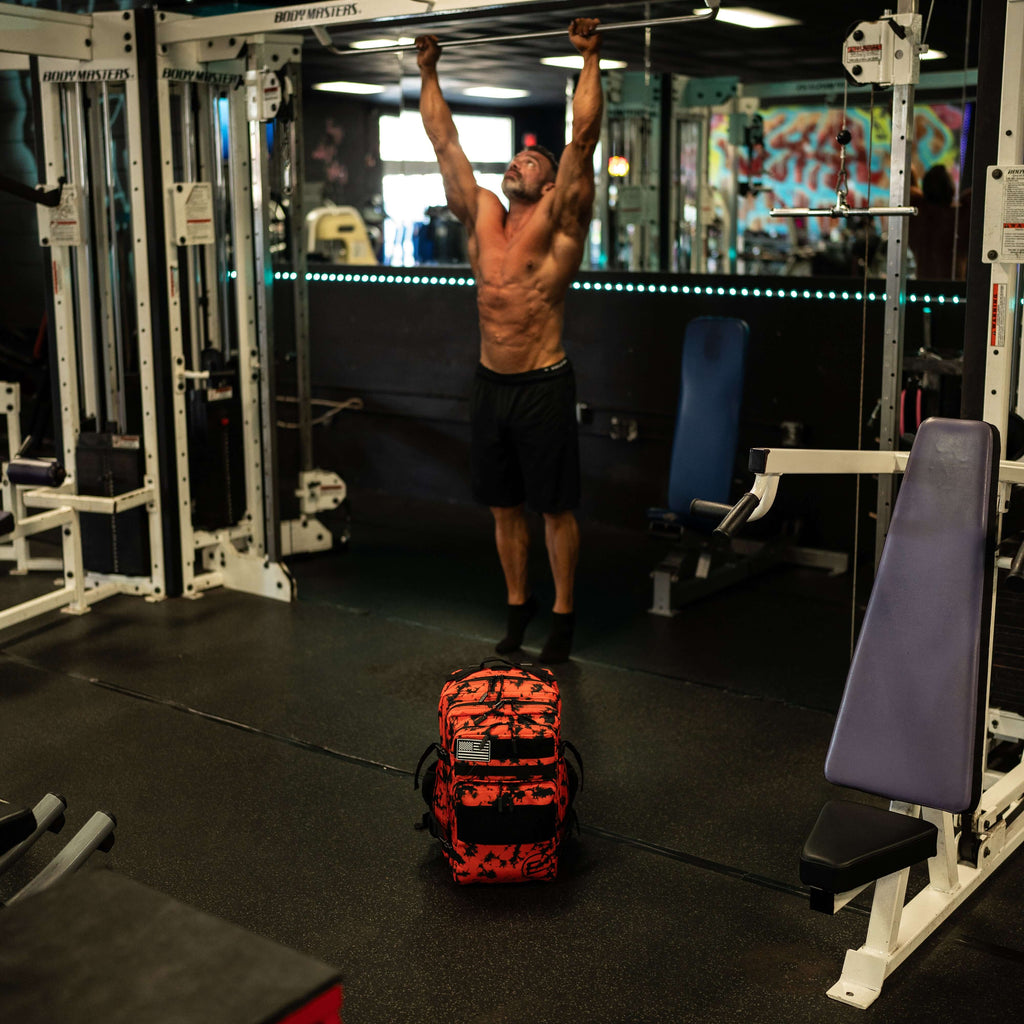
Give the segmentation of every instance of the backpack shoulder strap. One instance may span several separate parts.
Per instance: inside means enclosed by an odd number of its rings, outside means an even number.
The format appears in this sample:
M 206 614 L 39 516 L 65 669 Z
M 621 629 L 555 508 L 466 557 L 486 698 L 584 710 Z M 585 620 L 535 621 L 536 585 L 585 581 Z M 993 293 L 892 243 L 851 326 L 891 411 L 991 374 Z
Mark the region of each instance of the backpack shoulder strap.
M 438 743 L 431 743 L 422 754 L 417 764 L 414 774 L 414 790 L 419 789 L 419 780 L 420 772 L 426 760 L 434 753 L 441 757 L 443 752 Z
M 567 749 L 573 756 L 579 770 L 579 790 L 582 791 L 584 780 L 584 770 L 581 756 L 575 746 L 567 740 L 561 740 L 560 745 L 560 754 L 563 758 Z

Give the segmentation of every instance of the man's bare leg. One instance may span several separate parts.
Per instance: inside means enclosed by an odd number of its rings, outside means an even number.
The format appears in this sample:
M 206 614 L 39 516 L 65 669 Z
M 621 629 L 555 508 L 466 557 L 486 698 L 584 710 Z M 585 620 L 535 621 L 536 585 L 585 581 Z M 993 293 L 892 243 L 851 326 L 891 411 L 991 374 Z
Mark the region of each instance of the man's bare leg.
M 563 662 L 568 660 L 572 643 L 574 623 L 574 582 L 579 550 L 579 530 L 575 515 L 570 511 L 545 515 L 545 539 L 555 587 L 555 602 L 553 608 L 553 629 L 539 657 L 542 662 Z
M 508 653 L 520 648 L 526 627 L 536 610 L 536 603 L 529 593 L 528 576 L 529 531 L 523 504 L 511 508 L 491 507 L 495 522 L 495 541 L 507 588 L 508 615 L 506 636 L 495 646 L 498 653 Z

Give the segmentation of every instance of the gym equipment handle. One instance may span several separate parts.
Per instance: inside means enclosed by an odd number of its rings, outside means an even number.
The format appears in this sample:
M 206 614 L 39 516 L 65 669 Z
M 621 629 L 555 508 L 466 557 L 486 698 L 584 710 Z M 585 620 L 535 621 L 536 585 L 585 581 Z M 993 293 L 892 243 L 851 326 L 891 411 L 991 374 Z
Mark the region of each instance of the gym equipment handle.
M 63 189 L 64 179 L 60 178 L 60 183 L 56 188 L 46 191 L 41 188 L 35 189 L 21 183 L 4 175 L 0 175 L 0 191 L 31 202 L 48 207 L 55 207 L 59 205 Z
M 690 511 L 692 515 L 710 518 L 721 517 L 719 524 L 712 532 L 713 537 L 721 539 L 731 539 L 747 521 L 760 503 L 760 497 L 748 491 L 732 506 L 720 503 L 696 499 L 691 502 Z
M 54 459 L 39 459 L 18 457 L 8 462 L 6 472 L 11 484 L 42 487 L 52 487 L 59 486 L 67 476 L 66 471 L 62 465 Z

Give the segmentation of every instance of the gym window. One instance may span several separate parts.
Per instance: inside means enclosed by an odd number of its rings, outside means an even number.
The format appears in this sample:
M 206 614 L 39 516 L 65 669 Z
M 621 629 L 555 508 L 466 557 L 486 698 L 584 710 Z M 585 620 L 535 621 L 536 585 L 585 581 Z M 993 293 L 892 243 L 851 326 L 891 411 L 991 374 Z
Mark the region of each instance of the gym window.
M 411 266 L 421 262 L 447 262 L 443 253 L 425 251 L 418 243 L 424 226 L 430 222 L 428 211 L 445 207 L 444 189 L 435 156 L 417 111 L 403 111 L 400 116 L 384 115 L 379 118 L 380 148 L 383 176 L 382 191 L 385 214 L 383 263 L 396 266 Z M 476 173 L 477 183 L 500 196 L 501 177 L 513 155 L 513 122 L 511 117 L 457 114 L 453 118 L 464 150 Z

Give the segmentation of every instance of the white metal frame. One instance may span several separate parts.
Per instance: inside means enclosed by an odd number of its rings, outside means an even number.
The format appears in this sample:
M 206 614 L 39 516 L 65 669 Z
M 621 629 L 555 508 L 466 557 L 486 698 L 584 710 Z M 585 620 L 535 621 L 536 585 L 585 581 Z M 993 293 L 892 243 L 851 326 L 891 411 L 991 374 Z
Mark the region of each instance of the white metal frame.
M 57 342 L 62 450 L 60 458 L 69 476 L 59 491 L 33 491 L 23 495 L 24 504 L 75 508 L 71 528 L 75 535 L 72 557 L 65 550 L 65 574 L 73 570 L 77 588 L 88 586 L 89 604 L 111 593 L 127 592 L 159 599 L 166 595 L 161 529 L 157 431 L 153 407 L 152 287 L 148 276 L 146 211 L 142 202 L 141 132 L 137 50 L 125 47 L 124 36 L 134 28 L 129 12 L 97 14 L 89 19 L 89 60 L 43 56 L 39 58 L 39 100 L 42 110 L 43 135 L 41 142 L 47 180 L 54 188 L 62 177 L 79 188 L 74 213 L 81 225 L 66 238 L 55 231 L 55 212 L 40 207 L 40 239 L 49 249 L 53 284 L 54 330 Z M 144 486 L 130 495 L 108 499 L 77 495 L 75 462 L 82 415 L 101 415 L 97 381 L 109 375 L 95 365 L 91 281 L 101 271 L 88 253 L 93 241 L 84 227 L 88 202 L 81 95 L 83 84 L 95 81 L 118 82 L 124 86 L 129 177 L 136 324 L 143 416 Z M 81 510 L 109 514 L 139 505 L 146 506 L 151 561 L 148 575 L 125 577 L 83 571 L 77 515 Z M 79 404 L 80 385 L 86 397 L 86 409 Z M 109 289 L 101 288 L 104 304 L 109 301 Z M 0 25 L 9 16 L 0 10 Z
M 929 884 L 908 903 L 904 903 L 910 868 L 877 880 L 865 943 L 857 950 L 848 950 L 840 980 L 827 991 L 831 998 L 864 1009 L 879 997 L 885 979 L 1024 842 L 1024 815 L 1015 816 L 1024 798 L 1024 762 L 1005 773 L 985 771 L 981 801 L 969 822 L 943 811 L 892 803 L 891 809 L 931 820 L 939 829 L 937 855 L 928 862 Z M 761 499 L 750 519 L 760 518 L 770 509 L 784 474 L 878 474 L 891 480 L 906 469 L 909 453 L 894 451 L 759 449 L 751 453 L 758 470 L 751 491 Z M 990 708 L 986 718 L 990 745 L 999 740 L 1024 739 L 1024 718 Z M 1003 460 L 999 466 L 1000 509 L 1005 508 L 1010 488 L 1024 484 L 1024 463 Z M 959 862 L 957 840 L 960 835 L 973 836 L 973 862 Z M 839 910 L 868 886 L 835 896 L 834 909 Z
M 929 884 L 906 903 L 909 867 L 872 883 L 875 888 L 865 944 L 847 953 L 840 979 L 827 993 L 831 998 L 865 1009 L 879 996 L 885 979 L 1024 842 L 1024 762 L 1001 774 L 987 766 L 987 752 L 998 742 L 1024 740 L 1024 717 L 989 706 L 991 664 L 985 689 L 987 734 L 982 798 L 970 818 L 894 802 L 890 809 L 930 820 L 938 827 L 937 855 L 928 861 Z M 999 133 L 998 165 L 990 168 L 985 211 L 985 261 L 991 263 L 990 301 L 992 312 L 985 386 L 984 418 L 1006 436 L 1010 410 L 1024 406 L 1020 391 L 1020 264 L 1024 263 L 1024 229 L 1013 228 L 1012 221 L 1024 221 L 1024 206 L 1012 196 L 1008 205 L 1002 188 L 991 186 L 1014 172 L 1024 181 L 1024 0 L 1008 0 Z M 905 470 L 909 453 L 896 451 L 893 436 L 883 430 L 879 451 L 831 451 L 788 449 L 754 449 L 751 459 L 755 480 L 751 490 L 760 500 L 750 519 L 760 518 L 771 508 L 783 474 L 872 474 L 879 478 L 877 561 L 890 515 L 894 477 Z M 883 422 L 895 406 L 902 363 L 904 238 L 898 209 L 906 204 L 908 186 L 906 145 L 894 145 L 889 238 L 883 379 Z M 1004 460 L 1000 463 L 997 515 L 1007 510 L 1012 488 L 1024 484 L 1024 463 Z M 916 71 L 909 80 L 894 87 L 893 139 L 907 131 Z M 916 0 L 900 0 L 900 13 L 910 44 L 917 46 Z M 834 896 L 834 910 L 844 906 L 864 888 Z M 995 614 L 989 628 L 990 651 Z M 995 608 L 996 578 L 991 601 Z
M 15 562 L 15 568 L 11 570 L 12 575 L 22 575 L 33 570 L 61 571 L 63 563 L 61 558 L 32 557 L 28 541 L 29 534 L 16 530 L 5 536 L 0 544 L 0 560 Z M 20 385 L 15 382 L 0 382 L 0 391 L 4 396 L 8 454 L 5 463 L 16 456 L 22 446 Z M 3 508 L 13 513 L 15 524 L 23 524 L 29 513 L 24 501 L 23 489 L 11 483 L 7 476 L 5 464 L 2 481 Z
M 285 566 L 268 555 L 266 537 L 277 525 L 267 513 L 267 464 L 274 438 L 267 435 L 266 419 L 273 411 L 261 386 L 273 357 L 268 341 L 267 289 L 258 284 L 265 275 L 258 256 L 265 247 L 261 185 L 265 176 L 264 121 L 247 116 L 251 111 L 247 71 L 272 72 L 301 57 L 301 42 L 294 36 L 243 35 L 200 42 L 164 42 L 164 34 L 186 19 L 167 17 L 158 30 L 158 95 L 161 141 L 166 150 L 162 162 L 165 223 L 174 224 L 174 198 L 179 186 L 214 182 L 218 138 L 200 146 L 199 160 L 186 168 L 187 182 L 176 182 L 170 151 L 176 127 L 187 141 L 191 136 L 191 124 L 172 125 L 171 90 L 181 81 L 204 89 L 209 122 L 200 126 L 200 139 L 211 134 L 214 122 L 212 107 L 219 86 L 226 86 L 230 150 L 229 169 L 234 253 L 237 380 L 241 403 L 246 512 L 236 525 L 217 530 L 194 530 L 191 520 L 190 479 L 186 398 L 188 387 L 204 387 L 208 374 L 185 365 L 197 366 L 198 355 L 195 307 L 183 308 L 180 288 L 173 288 L 169 296 L 172 365 L 176 368 L 173 407 L 184 594 L 192 597 L 219 585 L 288 601 L 294 597 L 294 584 Z M 206 261 L 210 290 L 215 273 L 227 273 L 227 267 L 216 268 L 215 241 L 184 247 L 185 265 L 179 265 L 179 238 L 171 231 L 166 232 L 166 262 L 168 281 L 179 281 L 183 273 L 194 277 L 195 260 Z M 183 347 L 183 318 L 191 317 L 193 348 L 187 360 Z M 248 43 L 248 62 L 237 56 Z M 218 314 L 216 306 L 208 312 L 212 322 Z

